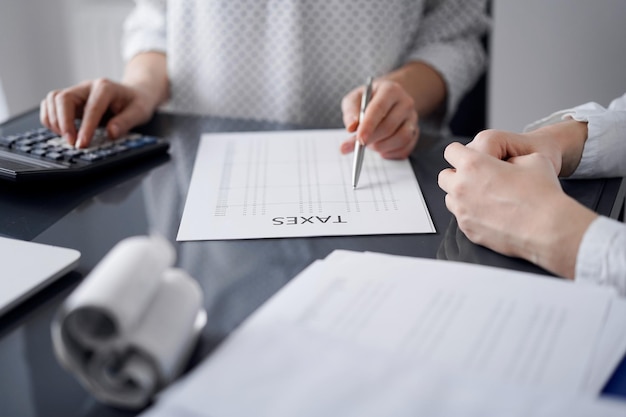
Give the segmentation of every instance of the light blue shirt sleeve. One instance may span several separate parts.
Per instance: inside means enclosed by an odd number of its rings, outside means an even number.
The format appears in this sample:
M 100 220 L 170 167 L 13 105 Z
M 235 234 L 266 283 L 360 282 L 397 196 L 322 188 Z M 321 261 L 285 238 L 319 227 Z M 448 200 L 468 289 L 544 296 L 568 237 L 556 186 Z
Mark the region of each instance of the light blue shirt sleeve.
M 612 101 L 610 105 L 606 108 L 594 102 L 587 103 L 570 109 L 559 111 L 526 127 L 525 131 L 535 130 L 541 127 L 557 123 L 568 118 L 588 123 L 588 136 L 580 163 L 576 170 L 569 178 L 601 178 L 626 176 L 626 93 L 620 97 Z
M 576 282 L 591 283 L 598 285 L 607 286 L 616 289 L 621 296 L 626 296 L 626 224 L 601 216 L 590 225 L 584 235 L 579 248 L 576 265 L 575 278 Z
M 568 118 L 588 123 L 588 136 L 579 166 L 570 178 L 594 178 L 626 176 L 626 94 L 612 101 L 607 108 L 592 102 L 557 112 L 528 126 L 525 130 L 528 131 L 559 122 Z M 626 296 L 626 224 L 601 216 L 594 221 L 585 232 L 578 251 L 576 263 L 575 278 L 577 282 L 591 283 L 615 288 L 621 296 Z

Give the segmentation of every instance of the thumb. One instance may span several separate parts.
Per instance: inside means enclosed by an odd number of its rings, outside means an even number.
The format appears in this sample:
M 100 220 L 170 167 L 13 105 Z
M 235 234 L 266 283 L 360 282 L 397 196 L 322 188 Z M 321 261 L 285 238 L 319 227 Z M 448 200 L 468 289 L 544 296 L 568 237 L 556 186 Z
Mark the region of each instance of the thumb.
M 355 144 L 356 140 L 356 135 L 351 135 L 350 138 L 349 138 L 340 145 L 340 152 L 343 154 L 347 154 L 354 151 Z

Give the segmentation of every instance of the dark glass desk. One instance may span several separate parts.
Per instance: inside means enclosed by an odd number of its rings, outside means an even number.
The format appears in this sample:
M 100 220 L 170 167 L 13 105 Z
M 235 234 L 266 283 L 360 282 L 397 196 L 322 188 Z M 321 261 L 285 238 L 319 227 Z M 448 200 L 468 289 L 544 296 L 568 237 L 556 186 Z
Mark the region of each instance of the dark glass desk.
M 502 256 L 468 241 L 460 231 L 444 204 L 444 193 L 437 185 L 437 174 L 447 165 L 442 157 L 444 147 L 455 138 L 424 136 L 411 160 L 437 231 L 433 234 L 298 238 L 227 241 L 174 242 L 183 210 L 200 134 L 204 132 L 290 129 L 295 127 L 268 123 L 160 114 L 139 130 L 167 138 L 171 142 L 170 156 L 140 164 L 83 182 L 20 186 L 0 182 L 0 235 L 69 247 L 82 251 L 80 267 L 0 318 L 0 414 L 4 416 L 114 416 L 135 414 L 100 405 L 67 373 L 57 364 L 51 347 L 50 326 L 54 313 L 62 301 L 117 242 L 128 236 L 158 232 L 175 244 L 178 254 L 178 264 L 198 280 L 204 291 L 209 320 L 191 362 L 191 366 L 207 355 L 238 325 L 258 307 L 312 261 L 324 257 L 336 249 L 383 252 L 401 255 L 471 262 L 546 274 L 543 270 L 527 262 Z M 617 216 L 622 211 L 625 189 L 621 179 L 563 182 L 566 191 L 587 206 L 605 215 Z M 39 125 L 37 111 L 31 111 L 0 126 L 0 135 L 19 132 Z M 604 389 L 605 393 L 626 397 L 626 360 Z

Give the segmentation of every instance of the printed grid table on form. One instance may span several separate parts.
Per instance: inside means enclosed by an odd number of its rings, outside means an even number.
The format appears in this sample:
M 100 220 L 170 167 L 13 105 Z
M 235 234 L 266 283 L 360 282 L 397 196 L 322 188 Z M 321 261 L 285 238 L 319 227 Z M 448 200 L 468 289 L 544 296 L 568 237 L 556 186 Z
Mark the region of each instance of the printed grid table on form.
M 435 233 L 434 227 L 418 184 L 408 160 L 399 161 L 385 160 L 375 152 L 367 150 L 358 188 L 353 190 L 351 183 L 352 155 L 341 155 L 338 147 L 349 135 L 343 130 L 304 130 L 300 131 L 287 131 L 204 134 L 201 138 L 177 240 L 211 240 L 311 236 L 424 233 Z

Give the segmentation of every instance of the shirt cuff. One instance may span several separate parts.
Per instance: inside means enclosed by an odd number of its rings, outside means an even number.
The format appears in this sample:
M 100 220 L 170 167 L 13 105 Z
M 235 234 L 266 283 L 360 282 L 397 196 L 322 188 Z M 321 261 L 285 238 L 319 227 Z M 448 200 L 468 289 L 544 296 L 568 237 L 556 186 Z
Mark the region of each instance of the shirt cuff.
M 591 223 L 584 235 L 579 248 L 576 261 L 575 278 L 576 282 L 612 287 L 617 290 L 620 295 L 626 296 L 626 225 L 608 217 L 600 216 Z
M 525 133 L 546 126 L 558 123 L 566 119 L 570 119 L 587 123 L 588 137 L 585 143 L 581 160 L 577 168 L 570 178 L 609 177 L 621 176 L 621 170 L 620 166 L 624 158 L 616 158 L 615 152 L 625 152 L 626 148 L 617 143 L 623 141 L 623 131 L 626 127 L 626 112 L 622 110 L 609 110 L 596 103 L 591 102 L 573 108 L 556 112 L 544 118 L 530 124 L 524 129 Z

